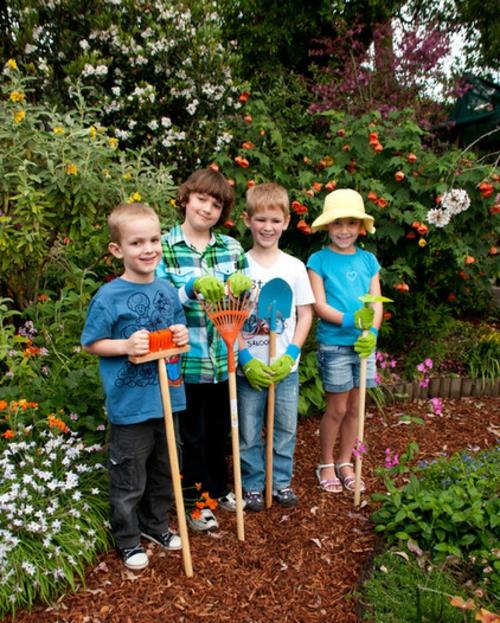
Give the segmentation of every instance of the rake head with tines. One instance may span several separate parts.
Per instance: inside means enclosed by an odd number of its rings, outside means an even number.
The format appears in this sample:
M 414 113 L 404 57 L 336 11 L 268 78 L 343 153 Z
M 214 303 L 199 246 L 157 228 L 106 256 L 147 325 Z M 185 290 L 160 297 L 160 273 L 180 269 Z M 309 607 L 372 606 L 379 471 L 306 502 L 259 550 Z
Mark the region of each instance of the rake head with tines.
M 163 358 L 167 358 L 177 354 L 189 351 L 189 347 L 188 345 L 181 347 L 176 346 L 173 340 L 173 336 L 171 331 L 167 329 L 163 329 L 149 333 L 149 351 L 146 355 L 138 356 L 129 356 L 129 360 L 134 363 L 138 364 Z
M 223 339 L 227 347 L 228 353 L 228 368 L 230 372 L 235 372 L 235 363 L 233 347 L 243 325 L 249 314 L 254 302 L 255 298 L 251 291 L 246 291 L 237 297 L 230 292 L 220 300 L 214 303 L 198 297 L 198 299 L 205 311 L 207 315 Z

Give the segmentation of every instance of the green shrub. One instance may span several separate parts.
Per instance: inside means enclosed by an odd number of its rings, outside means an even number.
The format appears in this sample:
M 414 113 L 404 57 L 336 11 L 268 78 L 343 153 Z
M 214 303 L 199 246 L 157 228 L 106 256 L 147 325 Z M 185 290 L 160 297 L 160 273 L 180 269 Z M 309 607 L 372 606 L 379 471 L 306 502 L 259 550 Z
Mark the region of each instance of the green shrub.
M 449 556 L 457 557 L 475 566 L 481 581 L 496 593 L 500 588 L 500 560 L 496 554 L 500 535 L 500 447 L 493 450 L 481 452 L 473 456 L 464 452 L 458 453 L 447 459 L 443 458 L 429 465 L 422 464 L 413 470 L 408 483 L 399 489 L 388 474 L 385 479 L 387 493 L 377 493 L 372 497 L 382 505 L 371 515 L 378 532 L 384 534 L 389 543 L 411 540 L 438 560 L 442 560 Z

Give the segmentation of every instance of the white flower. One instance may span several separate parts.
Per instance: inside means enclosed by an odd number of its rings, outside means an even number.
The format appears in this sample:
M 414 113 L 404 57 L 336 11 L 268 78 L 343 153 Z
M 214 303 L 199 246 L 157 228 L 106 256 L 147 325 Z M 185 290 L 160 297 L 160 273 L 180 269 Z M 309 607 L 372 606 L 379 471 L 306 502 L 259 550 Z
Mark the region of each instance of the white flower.
M 427 222 L 441 228 L 449 224 L 451 216 L 447 210 L 443 210 L 436 208 L 428 211 L 426 218 Z
M 83 40 L 79 41 L 79 45 L 83 51 L 88 50 L 90 46 L 87 40 L 85 39 L 81 39 Z
M 471 203 L 467 191 L 460 189 L 452 189 L 443 194 L 441 202 L 441 206 L 447 210 L 450 214 L 450 217 L 468 209 Z
M 36 51 L 37 49 L 37 47 L 27 43 L 24 50 L 25 54 L 30 54 Z

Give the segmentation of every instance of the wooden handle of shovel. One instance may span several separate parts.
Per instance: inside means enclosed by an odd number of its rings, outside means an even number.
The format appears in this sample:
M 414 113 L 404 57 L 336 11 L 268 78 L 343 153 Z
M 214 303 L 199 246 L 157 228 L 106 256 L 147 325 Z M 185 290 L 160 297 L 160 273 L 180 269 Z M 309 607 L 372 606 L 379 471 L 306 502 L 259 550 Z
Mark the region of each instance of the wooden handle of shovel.
M 367 359 L 368 358 L 360 358 L 360 372 L 359 395 L 357 434 L 358 444 L 362 444 L 364 439 L 365 408 L 366 396 Z M 362 457 L 360 452 L 355 460 L 355 477 L 354 500 L 354 506 L 359 506 L 360 502 L 361 475 L 362 467 Z
M 187 577 L 193 577 L 193 572 L 192 563 L 183 496 L 182 491 L 175 433 L 173 421 L 165 360 L 161 357 L 158 361 L 158 367 L 166 433 L 172 483 L 177 514 L 179 534 L 181 538 L 184 569 Z
M 271 384 L 268 389 L 267 415 L 266 430 L 267 428 L 266 449 L 266 479 L 265 492 L 266 508 L 270 508 L 272 504 L 273 464 L 273 448 L 274 426 L 275 398 L 275 393 L 276 389 L 275 384 Z M 269 364 L 273 363 L 276 353 L 276 332 L 270 331 L 269 354 Z

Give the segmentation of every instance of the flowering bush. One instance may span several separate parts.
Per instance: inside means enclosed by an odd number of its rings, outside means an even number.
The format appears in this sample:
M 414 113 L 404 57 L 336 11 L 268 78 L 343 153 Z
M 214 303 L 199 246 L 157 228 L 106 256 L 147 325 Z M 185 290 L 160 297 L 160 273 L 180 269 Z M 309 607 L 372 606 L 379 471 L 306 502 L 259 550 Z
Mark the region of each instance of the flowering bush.
M 120 201 L 143 200 L 158 208 L 165 222 L 173 222 L 174 209 L 169 202 L 175 192 L 169 168 L 160 165 L 153 167 L 142 153 L 119 152 L 117 140 L 96 122 L 95 114 L 80 99 L 72 112 L 60 114 L 46 107 L 31 104 L 30 82 L 22 77 L 15 62 L 11 60 L 6 65 L 0 77 L 0 142 L 2 146 L 0 171 L 0 294 L 14 299 L 19 309 L 34 301 L 43 280 L 51 266 L 56 265 L 59 282 L 63 273 L 69 273 L 68 258 L 75 241 L 82 250 L 88 247 L 94 254 L 92 261 L 103 255 L 107 242 L 107 236 L 102 227 L 111 208 Z
M 105 470 L 101 462 L 101 446 L 87 446 L 73 433 L 59 414 L 42 415 L 36 403 L 22 399 L 18 401 L 0 401 L 0 531 L 0 615 L 13 614 L 20 608 L 30 608 L 36 598 L 48 602 L 54 595 L 68 585 L 74 588 L 77 579 L 84 581 L 84 566 L 94 561 L 98 553 L 106 549 L 110 541 L 110 532 L 107 528 L 108 515 Z
M 177 165 L 179 177 L 185 177 L 196 164 L 207 158 L 212 151 L 224 145 L 231 137 L 226 131 L 226 118 L 240 106 L 232 72 L 238 60 L 234 42 L 223 39 L 220 30 L 222 22 L 215 4 L 210 0 L 160 2 L 145 0 L 95 2 L 92 10 L 84 10 L 85 18 L 75 21 L 74 16 L 82 14 L 82 7 L 74 0 L 29 4 L 14 0 L 9 3 L 9 22 L 16 23 L 16 32 L 11 34 L 9 49 L 22 61 L 22 67 L 36 78 L 37 99 L 42 97 L 68 108 L 75 106 L 74 83 L 78 80 L 84 87 L 89 103 L 99 109 L 99 122 L 111 128 L 111 134 L 122 147 L 149 147 L 151 158 L 158 164 L 164 162 Z

